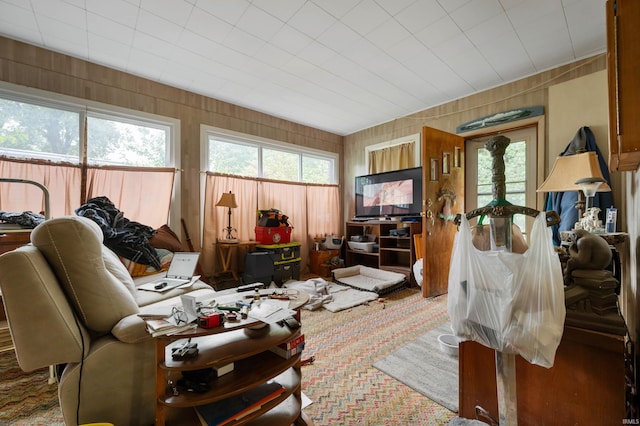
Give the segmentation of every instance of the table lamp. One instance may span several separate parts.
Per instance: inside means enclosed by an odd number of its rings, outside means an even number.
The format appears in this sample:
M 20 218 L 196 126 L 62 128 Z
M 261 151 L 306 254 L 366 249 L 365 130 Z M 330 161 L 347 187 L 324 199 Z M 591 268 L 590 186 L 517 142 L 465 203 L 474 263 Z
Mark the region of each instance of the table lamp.
M 549 175 L 536 191 L 539 192 L 565 192 L 578 191 L 579 195 L 575 207 L 578 212 L 578 221 L 588 209 L 592 207 L 592 199 L 596 192 L 609 192 L 611 189 L 603 177 L 596 152 L 582 152 L 574 155 L 562 156 L 557 157 Z
M 231 233 L 236 230 L 231 227 L 231 218 L 232 208 L 236 208 L 237 204 L 235 199 L 235 195 L 230 191 L 227 193 L 223 193 L 220 199 L 217 203 L 216 206 L 228 208 L 228 226 L 223 230 L 226 231 L 226 237 L 220 241 L 227 242 L 235 242 L 239 241 Z

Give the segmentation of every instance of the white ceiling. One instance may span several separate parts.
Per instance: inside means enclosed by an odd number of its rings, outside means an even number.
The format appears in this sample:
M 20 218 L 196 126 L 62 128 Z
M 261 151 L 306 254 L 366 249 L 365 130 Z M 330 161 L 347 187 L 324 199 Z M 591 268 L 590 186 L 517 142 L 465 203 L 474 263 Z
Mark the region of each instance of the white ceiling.
M 345 135 L 533 74 L 606 51 L 604 0 L 0 0 L 0 34 L 12 38 L 224 101 L 339 134 Z

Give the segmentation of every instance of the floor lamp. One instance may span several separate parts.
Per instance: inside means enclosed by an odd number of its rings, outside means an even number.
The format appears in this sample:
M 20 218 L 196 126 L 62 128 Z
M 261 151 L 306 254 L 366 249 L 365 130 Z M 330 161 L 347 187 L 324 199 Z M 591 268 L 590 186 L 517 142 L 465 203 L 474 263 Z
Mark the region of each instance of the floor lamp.
M 233 232 L 237 230 L 231 227 L 231 220 L 232 208 L 237 208 L 237 204 L 235 199 L 235 195 L 230 191 L 227 193 L 223 193 L 221 197 L 216 206 L 220 207 L 224 207 L 228 208 L 228 226 L 222 230 L 226 231 L 226 235 L 224 239 L 221 239 L 222 242 L 233 243 L 239 241 L 234 237 Z

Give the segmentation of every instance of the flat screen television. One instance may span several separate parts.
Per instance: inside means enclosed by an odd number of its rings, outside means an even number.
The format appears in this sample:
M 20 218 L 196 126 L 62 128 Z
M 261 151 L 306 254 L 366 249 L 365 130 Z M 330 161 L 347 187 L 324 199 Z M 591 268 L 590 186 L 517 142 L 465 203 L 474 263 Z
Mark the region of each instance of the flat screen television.
M 355 218 L 361 218 L 408 216 L 419 216 L 421 212 L 422 188 L 422 167 L 413 168 L 355 177 Z

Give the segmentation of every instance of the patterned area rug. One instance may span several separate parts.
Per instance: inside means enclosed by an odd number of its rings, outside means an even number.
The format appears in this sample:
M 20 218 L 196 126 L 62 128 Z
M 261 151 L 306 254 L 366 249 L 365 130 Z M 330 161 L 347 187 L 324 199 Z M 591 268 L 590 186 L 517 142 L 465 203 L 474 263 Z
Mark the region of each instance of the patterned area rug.
M 359 306 L 334 314 L 326 310 L 302 311 L 302 320 L 306 341 L 303 359 L 314 355 L 315 361 L 302 369 L 303 392 L 314 402 L 305 409 L 316 425 L 399 425 L 446 425 L 455 417 L 454 413 L 372 366 L 372 364 L 429 331 L 448 321 L 446 295 L 435 298 L 423 299 L 418 288 L 398 290 L 382 300 Z
M 23 372 L 18 365 L 14 351 L 7 351 L 0 354 L 0 425 L 30 425 L 64 426 L 61 412 L 58 403 L 56 384 L 48 384 L 49 372 L 48 368 L 40 369 L 27 373 Z
M 455 417 L 453 413 L 372 366 L 373 362 L 382 358 L 448 320 L 446 296 L 428 299 L 422 298 L 418 289 L 401 289 L 384 299 L 335 313 L 323 309 L 316 311 L 302 311 L 302 322 L 307 344 L 302 358 L 314 356 L 315 362 L 303 367 L 303 392 L 314 402 L 304 410 L 317 426 L 348 425 L 368 426 L 381 425 L 445 425 Z M 34 425 L 63 426 L 63 420 L 57 401 L 56 386 L 47 384 L 48 368 L 25 373 L 19 369 L 13 352 L 0 354 L 0 424 L 13 426 Z

